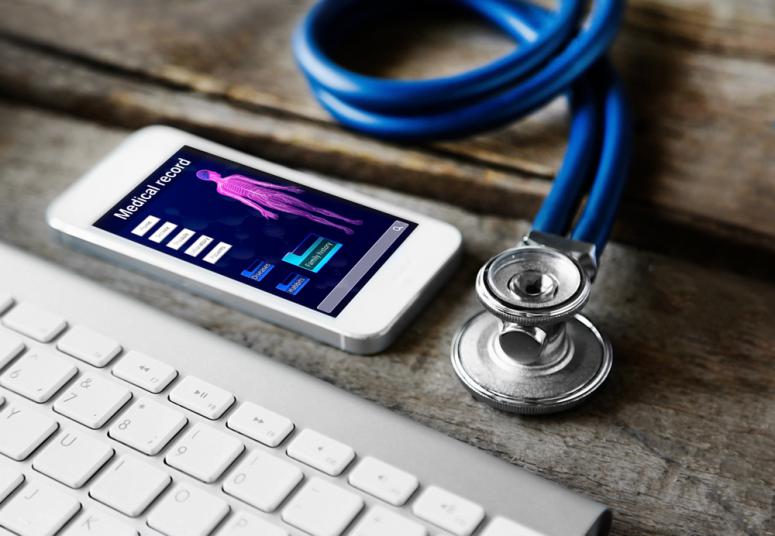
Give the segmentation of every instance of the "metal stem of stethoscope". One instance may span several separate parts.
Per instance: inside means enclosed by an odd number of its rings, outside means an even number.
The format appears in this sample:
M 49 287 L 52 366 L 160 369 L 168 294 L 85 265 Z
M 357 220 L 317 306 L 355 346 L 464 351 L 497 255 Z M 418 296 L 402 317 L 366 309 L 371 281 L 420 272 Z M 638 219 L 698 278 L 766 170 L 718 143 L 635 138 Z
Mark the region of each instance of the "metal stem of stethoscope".
M 486 310 L 476 314 L 461 326 L 452 344 L 451 360 L 456 374 L 473 396 L 503 410 L 524 414 L 550 413 L 571 407 L 583 401 L 603 383 L 611 369 L 612 351 L 609 342 L 587 318 L 578 313 L 588 300 L 596 268 L 593 245 L 533 231 L 518 247 L 504 251 L 489 260 L 478 272 L 475 291 Z

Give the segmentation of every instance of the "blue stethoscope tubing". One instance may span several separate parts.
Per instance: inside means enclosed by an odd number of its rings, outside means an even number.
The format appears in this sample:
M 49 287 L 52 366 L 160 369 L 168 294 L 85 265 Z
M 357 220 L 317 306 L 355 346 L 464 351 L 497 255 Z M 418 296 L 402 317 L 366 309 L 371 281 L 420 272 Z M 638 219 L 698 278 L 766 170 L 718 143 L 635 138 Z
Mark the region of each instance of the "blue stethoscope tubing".
M 532 229 L 595 244 L 598 257 L 602 253 L 611 231 L 626 181 L 631 149 L 631 120 L 622 85 L 605 55 L 619 27 L 624 8 L 624 0 L 559 0 L 555 10 L 516 0 L 426 0 L 425 4 L 443 6 L 451 3 L 479 14 L 509 34 L 519 45 L 514 51 L 488 64 L 454 76 L 414 81 L 383 79 L 355 73 L 332 61 L 326 51 L 346 36 L 348 26 L 370 24 L 389 11 L 403 10 L 408 17 L 416 3 L 408 0 L 322 0 L 313 6 L 292 37 L 294 54 L 317 100 L 333 117 L 347 127 L 380 138 L 398 141 L 426 141 L 457 138 L 485 131 L 518 120 L 562 94 L 569 97 L 572 119 L 565 157 L 551 189 L 535 217 Z M 582 213 L 573 221 L 585 193 L 587 197 Z

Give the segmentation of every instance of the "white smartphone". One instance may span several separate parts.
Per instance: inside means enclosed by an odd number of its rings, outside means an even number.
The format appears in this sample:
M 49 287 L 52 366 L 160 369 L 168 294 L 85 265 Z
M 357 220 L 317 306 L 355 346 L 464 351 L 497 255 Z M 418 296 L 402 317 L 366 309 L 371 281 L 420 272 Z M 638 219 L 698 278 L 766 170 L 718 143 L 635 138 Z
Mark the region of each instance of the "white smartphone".
M 66 243 L 293 330 L 353 353 L 375 353 L 388 346 L 453 270 L 461 249 L 462 236 L 453 226 L 295 170 L 262 160 L 173 128 L 154 126 L 137 131 L 51 204 L 47 213 L 48 223 Z

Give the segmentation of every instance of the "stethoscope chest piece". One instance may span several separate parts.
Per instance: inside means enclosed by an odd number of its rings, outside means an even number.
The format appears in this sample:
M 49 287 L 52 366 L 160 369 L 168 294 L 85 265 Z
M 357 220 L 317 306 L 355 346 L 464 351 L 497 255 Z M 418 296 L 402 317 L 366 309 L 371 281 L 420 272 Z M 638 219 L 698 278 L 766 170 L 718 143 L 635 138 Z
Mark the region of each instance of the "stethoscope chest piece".
M 578 313 L 588 300 L 594 268 L 583 260 L 592 257 L 567 253 L 558 248 L 541 244 L 531 235 L 524 245 L 503 252 L 489 260 L 478 273 L 476 285 L 477 294 L 486 309 L 473 316 L 460 329 L 453 342 L 451 357 L 455 372 L 466 387 L 475 397 L 500 409 L 521 414 L 539 414 L 555 412 L 577 405 L 601 386 L 608 375 L 612 362 L 612 349 L 606 337 L 585 317 Z M 564 241 L 555 237 L 538 236 L 555 245 Z

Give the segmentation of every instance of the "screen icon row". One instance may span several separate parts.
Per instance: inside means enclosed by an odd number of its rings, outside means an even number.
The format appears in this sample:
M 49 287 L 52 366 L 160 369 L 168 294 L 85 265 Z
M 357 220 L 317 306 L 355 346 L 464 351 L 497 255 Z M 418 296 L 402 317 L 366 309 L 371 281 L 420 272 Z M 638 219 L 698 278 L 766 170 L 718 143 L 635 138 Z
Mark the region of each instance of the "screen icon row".
M 183 251 L 187 255 L 196 258 L 206 250 L 214 241 L 212 237 L 202 234 Z M 188 243 L 197 233 L 191 229 L 182 228 L 165 246 L 177 252 Z M 148 238 L 151 242 L 161 244 L 178 228 L 177 224 L 165 220 Z M 216 264 L 233 246 L 223 241 L 219 242 L 201 259 L 210 264 Z M 149 215 L 130 232 L 135 236 L 143 237 L 161 221 L 157 216 Z

